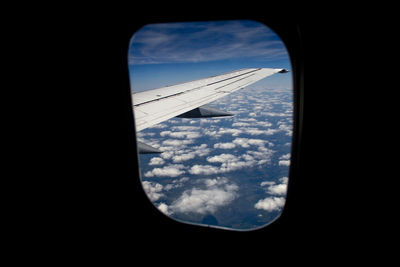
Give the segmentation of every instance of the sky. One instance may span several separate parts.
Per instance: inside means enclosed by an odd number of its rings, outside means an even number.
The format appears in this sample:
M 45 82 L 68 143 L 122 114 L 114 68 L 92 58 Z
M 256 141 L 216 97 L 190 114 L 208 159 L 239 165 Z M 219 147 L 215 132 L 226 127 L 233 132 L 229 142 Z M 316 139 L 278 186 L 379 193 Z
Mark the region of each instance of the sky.
M 249 20 L 239 20 L 235 21 L 226 21 L 156 24 L 148 24 L 135 33 L 131 40 L 128 58 L 131 76 L 131 89 L 136 92 L 157 88 L 245 68 L 254 68 L 263 67 L 291 69 L 290 61 L 284 44 L 277 35 L 263 24 Z M 277 75 L 269 79 L 269 84 L 277 88 L 292 88 L 291 79 Z
M 139 132 L 138 140 L 161 150 L 161 154 L 140 155 L 141 178 L 143 187 L 149 199 L 158 210 L 176 220 L 189 223 L 240 230 L 249 230 L 264 226 L 277 219 L 284 207 L 290 162 L 293 107 L 291 73 L 283 74 L 276 74 L 209 104 L 214 107 L 235 114 L 231 117 L 222 118 L 190 119 L 174 118 Z M 215 75 L 243 68 L 266 67 L 291 69 L 290 61 L 284 45 L 276 34 L 262 24 L 252 21 L 219 21 L 215 22 L 156 24 L 148 25 L 139 30 L 132 38 L 128 56 L 131 79 L 132 92 L 137 92 Z

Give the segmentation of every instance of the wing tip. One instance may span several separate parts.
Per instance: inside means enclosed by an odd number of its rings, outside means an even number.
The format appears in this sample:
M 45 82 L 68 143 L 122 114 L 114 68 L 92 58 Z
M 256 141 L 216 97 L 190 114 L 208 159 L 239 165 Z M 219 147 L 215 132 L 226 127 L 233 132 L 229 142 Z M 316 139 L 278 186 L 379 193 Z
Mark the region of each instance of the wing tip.
M 284 68 L 279 71 L 277 72 L 280 73 L 285 73 L 289 72 L 289 70 Z

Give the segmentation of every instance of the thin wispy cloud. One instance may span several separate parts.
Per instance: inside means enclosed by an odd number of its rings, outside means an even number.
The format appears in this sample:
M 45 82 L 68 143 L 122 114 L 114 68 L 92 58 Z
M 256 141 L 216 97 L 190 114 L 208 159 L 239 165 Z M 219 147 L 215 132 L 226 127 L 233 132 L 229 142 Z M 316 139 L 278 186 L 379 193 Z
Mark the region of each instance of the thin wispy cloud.
M 218 22 L 186 23 L 154 24 L 148 25 L 139 30 L 133 37 L 131 41 L 131 47 L 129 57 L 129 64 L 135 64 L 139 65 L 144 64 L 178 63 L 199 62 L 214 61 L 235 58 L 244 58 L 259 57 L 263 59 L 275 59 L 288 56 L 286 50 L 282 43 L 271 30 L 262 24 L 252 21 L 220 21 Z

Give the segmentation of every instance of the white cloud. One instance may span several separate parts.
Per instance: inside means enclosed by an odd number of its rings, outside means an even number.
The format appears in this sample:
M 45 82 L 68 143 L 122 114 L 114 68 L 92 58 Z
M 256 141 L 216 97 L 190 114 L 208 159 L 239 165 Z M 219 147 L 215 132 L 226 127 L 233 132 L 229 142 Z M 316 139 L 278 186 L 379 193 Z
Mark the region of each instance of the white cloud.
M 268 134 L 268 129 L 267 131 L 258 129 L 259 128 L 253 128 L 247 127 L 249 128 L 240 128 L 241 130 L 247 134 L 254 135 Z
M 161 193 L 159 193 L 163 190 L 163 186 L 161 184 L 147 181 L 143 181 L 142 183 L 143 189 L 144 189 L 146 194 L 150 199 L 152 202 L 156 201 L 163 196 L 165 195 Z
M 181 170 L 185 168 L 184 165 L 180 164 L 171 164 L 173 165 L 169 165 L 162 168 L 156 168 L 151 171 L 146 172 L 144 175 L 146 177 L 151 177 L 155 176 L 164 177 L 164 176 L 171 177 L 176 177 L 180 175 L 185 173 L 185 171 Z
M 257 121 L 256 124 L 263 127 L 271 127 L 272 125 L 273 124 L 267 121 Z
M 187 161 L 194 158 L 196 156 L 195 153 L 186 153 L 188 154 L 177 155 L 172 157 L 173 162 L 175 163 L 179 163 L 185 161 Z
M 287 160 L 290 159 L 291 154 L 289 153 L 284 155 L 283 154 L 280 158 L 279 156 L 279 159 Z
M 285 183 L 287 184 L 289 179 L 288 177 L 283 177 L 279 179 L 280 182 Z
M 228 179 L 224 178 L 218 178 L 214 179 L 205 179 L 204 182 L 207 188 L 203 189 L 193 188 L 189 190 L 184 191 L 182 195 L 176 200 L 172 204 L 169 208 L 174 212 L 186 213 L 190 212 L 202 214 L 212 213 L 216 212 L 218 208 L 230 204 L 237 196 L 237 192 L 239 188 L 236 184 L 232 183 L 228 183 Z
M 199 174 L 207 175 L 216 174 L 220 172 L 219 168 L 214 166 L 208 165 L 199 165 L 195 164 L 197 165 L 192 166 L 190 170 L 189 171 L 190 174 L 201 175 Z
M 220 182 L 218 180 L 220 179 L 218 178 L 214 179 L 205 179 L 204 182 L 207 187 L 211 187 L 216 185 Z
M 231 154 L 221 154 L 212 157 L 208 157 L 207 160 L 208 162 L 213 163 L 220 162 L 218 163 L 223 163 L 229 161 L 237 161 L 238 159 L 237 157 Z
M 272 181 L 263 181 L 265 182 L 261 182 L 260 185 L 262 187 L 266 185 L 273 185 L 276 183 Z
M 212 151 L 210 150 L 212 149 L 208 148 L 207 144 L 200 144 L 202 145 L 193 147 L 193 151 L 200 157 L 203 157 L 207 155 Z
M 161 212 L 169 216 L 170 215 L 174 214 L 173 213 L 169 208 L 167 204 L 163 203 L 160 203 L 157 207 Z
M 271 161 L 272 156 L 275 151 L 264 147 L 260 147 L 259 146 L 258 151 L 247 151 L 247 154 L 249 154 L 258 160 L 259 160 L 258 165 L 264 164 L 266 163 L 270 163 Z
M 254 160 L 250 161 L 229 161 L 222 163 L 220 171 L 223 172 L 228 172 L 233 171 L 247 167 L 251 167 L 255 165 L 256 163 L 256 161 L 252 161 Z
M 262 164 L 266 163 L 270 160 L 265 158 L 265 153 L 258 152 L 262 154 L 261 156 L 261 161 L 259 158 L 257 159 L 253 156 L 248 154 L 244 154 L 240 156 L 236 156 L 231 154 L 222 154 L 213 156 L 207 158 L 207 161 L 211 163 L 222 163 L 219 167 L 211 165 L 195 165 L 190 168 L 189 173 L 197 175 L 209 175 L 229 172 L 248 167 L 251 167 Z M 253 151 L 248 151 L 249 154 Z
M 201 127 L 195 126 L 189 126 L 183 125 L 185 126 L 173 126 L 172 129 L 174 131 L 193 131 L 191 132 L 195 131 L 199 132 L 201 129 Z M 189 122 L 190 124 L 190 121 Z
M 165 137 L 165 136 L 169 136 L 175 138 L 180 138 L 191 139 L 198 138 L 202 136 L 200 132 L 188 131 L 162 131 L 160 134 L 160 136 Z
M 224 128 L 220 128 L 217 134 L 220 135 L 227 134 L 231 134 L 233 136 L 237 136 L 242 133 L 242 130 L 238 129 Z
M 149 165 L 153 166 L 151 165 L 161 165 L 165 163 L 165 162 L 162 158 L 158 157 L 154 157 L 150 160 Z
M 164 186 L 164 190 L 168 191 L 172 189 L 179 188 L 185 185 L 183 184 L 189 180 L 189 178 L 188 177 L 184 177 L 180 179 L 173 180 L 171 184 L 168 184 Z
M 237 138 L 232 142 L 234 143 L 241 146 L 245 148 L 249 147 L 250 145 L 263 146 L 266 141 L 261 139 L 257 139 L 241 138 Z
M 280 131 L 276 129 L 266 129 L 268 130 L 263 133 L 267 135 L 272 135 Z
M 211 148 L 208 148 L 207 144 L 202 144 L 198 146 L 188 147 L 184 144 L 180 146 L 180 142 L 185 142 L 185 140 L 182 141 L 178 140 L 174 140 L 177 141 L 176 146 L 162 147 L 159 149 L 162 151 L 166 151 L 162 153 L 161 152 L 160 157 L 166 160 L 171 160 L 171 158 L 174 163 L 179 163 L 187 161 L 192 159 L 196 157 L 196 156 L 201 157 L 203 157 L 207 155 L 211 152 Z
M 262 209 L 270 212 L 275 210 L 279 210 L 284 207 L 285 202 L 285 198 L 283 197 L 269 197 L 258 201 L 255 205 L 254 207 L 257 209 Z
M 229 143 L 230 142 L 226 143 L 218 143 L 214 144 L 214 148 L 225 149 L 232 149 L 236 147 L 237 146 L 233 143 Z
M 268 187 L 267 192 L 272 195 L 286 195 L 288 182 L 288 177 L 283 177 L 279 179 L 280 184 L 276 184 L 276 182 L 272 181 L 264 181 L 259 185 L 263 187 L 267 185 Z
M 283 183 L 281 184 L 273 185 L 269 186 L 268 191 L 268 193 L 275 195 L 285 195 L 287 191 L 287 184 Z
M 242 158 L 246 161 L 253 161 L 254 159 L 254 157 L 250 155 L 246 154 L 245 154 L 241 156 L 243 157 Z
M 211 128 L 213 129 L 204 129 L 203 132 L 204 135 L 209 136 L 214 138 L 218 138 L 222 136 L 219 134 L 218 133 L 215 129 Z
M 242 118 L 238 120 L 246 122 L 252 122 L 253 123 L 258 121 L 254 118 Z
M 184 146 L 188 144 L 191 144 L 195 141 L 191 140 L 184 140 L 170 139 L 166 139 L 168 140 L 164 140 L 162 143 L 163 146 L 172 146 L 176 148 L 177 147 Z
M 279 160 L 278 165 L 281 166 L 290 166 L 290 160 Z
M 261 115 L 265 116 L 274 117 L 284 117 L 289 115 L 285 113 L 269 112 L 261 112 Z
M 168 151 L 167 149 L 166 151 L 160 154 L 160 155 L 163 159 L 167 160 L 172 158 L 174 154 L 174 152 L 172 152 L 173 150 L 172 151 L 170 150 Z M 159 149 L 162 151 L 163 151 L 163 148 Z M 172 146 L 171 149 L 173 149 Z
M 289 122 L 285 121 L 282 121 L 278 122 L 279 127 L 278 127 L 280 131 L 282 131 L 286 132 L 286 135 L 291 136 L 292 136 L 292 123 L 290 120 Z
M 244 122 L 236 122 L 232 124 L 232 126 L 237 127 L 244 127 L 251 126 L 251 124 Z

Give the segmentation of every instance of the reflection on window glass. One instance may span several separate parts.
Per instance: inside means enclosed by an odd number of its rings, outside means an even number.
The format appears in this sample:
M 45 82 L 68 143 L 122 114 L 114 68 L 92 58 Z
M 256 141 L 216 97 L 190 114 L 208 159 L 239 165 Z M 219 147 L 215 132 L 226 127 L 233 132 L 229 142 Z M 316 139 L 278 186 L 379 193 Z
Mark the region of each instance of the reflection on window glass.
M 134 34 L 131 40 L 128 58 L 132 93 L 139 148 L 148 153 L 139 155 L 142 185 L 149 199 L 161 212 L 178 221 L 238 230 L 251 230 L 267 225 L 279 216 L 284 206 L 289 173 L 293 117 L 292 81 L 291 72 L 281 71 L 252 83 L 246 80 L 256 77 L 256 73 L 260 68 L 291 69 L 290 59 L 283 43 L 275 33 L 264 25 L 253 20 L 223 21 L 157 24 L 147 25 Z M 206 116 L 197 109 L 194 116 L 188 116 L 188 112 L 164 120 L 163 115 L 179 105 L 189 105 L 203 97 L 201 91 L 211 90 L 224 96 L 206 104 L 214 110 L 223 111 L 234 116 Z M 191 83 L 176 87 L 174 85 L 218 75 L 228 73 L 219 80 L 210 80 L 198 86 Z M 227 92 L 237 83 L 243 82 L 235 87 L 245 87 L 232 93 Z M 188 92 L 197 92 L 201 95 L 183 97 Z M 164 88 L 147 95 L 143 93 L 157 88 Z M 161 113 L 148 119 L 155 112 Z

